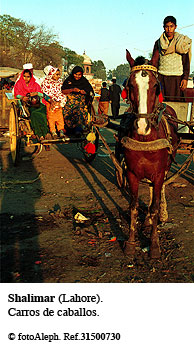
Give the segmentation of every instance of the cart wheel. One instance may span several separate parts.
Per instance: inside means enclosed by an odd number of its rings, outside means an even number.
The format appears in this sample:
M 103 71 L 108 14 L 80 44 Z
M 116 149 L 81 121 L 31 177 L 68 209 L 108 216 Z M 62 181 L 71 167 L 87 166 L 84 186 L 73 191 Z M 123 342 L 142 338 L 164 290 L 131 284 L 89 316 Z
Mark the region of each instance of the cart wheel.
M 20 151 L 21 139 L 19 136 L 18 118 L 17 111 L 16 103 L 12 102 L 11 105 L 9 117 L 9 125 L 10 143 L 10 150 L 13 163 L 15 166 L 19 163 Z

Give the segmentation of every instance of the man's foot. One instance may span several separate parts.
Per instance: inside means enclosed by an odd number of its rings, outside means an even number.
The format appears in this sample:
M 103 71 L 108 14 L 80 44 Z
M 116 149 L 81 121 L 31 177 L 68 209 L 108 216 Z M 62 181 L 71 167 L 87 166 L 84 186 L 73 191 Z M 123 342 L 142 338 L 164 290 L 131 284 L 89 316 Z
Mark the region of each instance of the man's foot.
M 51 131 L 53 132 L 50 134 L 52 134 L 52 138 L 55 139 L 59 138 L 58 137 L 57 133 L 55 131 Z

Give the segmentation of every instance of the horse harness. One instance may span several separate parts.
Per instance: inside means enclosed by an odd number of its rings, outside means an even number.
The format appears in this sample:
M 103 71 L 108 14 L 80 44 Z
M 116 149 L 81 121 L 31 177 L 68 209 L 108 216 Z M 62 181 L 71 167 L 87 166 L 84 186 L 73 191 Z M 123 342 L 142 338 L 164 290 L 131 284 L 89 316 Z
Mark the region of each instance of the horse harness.
M 128 137 L 123 137 L 121 141 L 122 145 L 127 148 L 131 150 L 144 150 L 156 150 L 165 148 L 169 148 L 168 149 L 169 154 L 172 154 L 172 146 L 171 142 L 172 140 L 170 126 L 165 115 L 166 105 L 165 103 L 158 103 L 158 95 L 157 97 L 154 110 L 152 113 L 142 113 L 140 114 L 133 111 L 133 104 L 128 97 L 128 102 L 131 106 L 131 111 L 136 118 L 134 124 L 137 129 L 137 122 L 139 118 L 145 118 L 148 122 L 147 126 L 153 126 L 159 133 L 159 125 L 161 122 L 166 138 L 162 139 L 158 139 L 154 141 L 148 142 L 139 142 L 135 140 Z M 142 77 L 148 76 L 146 70 L 151 70 L 154 75 L 157 81 L 159 87 L 160 87 L 160 83 L 155 73 L 157 73 L 157 68 L 153 66 L 149 65 L 138 65 L 140 66 L 135 66 L 131 69 L 131 73 L 137 70 L 142 70 Z M 128 86 L 129 79 L 127 84 Z

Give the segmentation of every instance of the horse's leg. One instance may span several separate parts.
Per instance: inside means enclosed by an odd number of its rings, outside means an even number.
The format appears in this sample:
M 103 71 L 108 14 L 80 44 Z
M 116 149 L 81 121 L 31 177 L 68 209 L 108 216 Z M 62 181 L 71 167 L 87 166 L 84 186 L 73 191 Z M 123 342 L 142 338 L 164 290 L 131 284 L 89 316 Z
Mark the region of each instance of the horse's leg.
M 148 212 L 145 219 L 144 224 L 145 227 L 151 226 L 152 224 L 151 211 L 150 209 L 152 204 L 153 198 L 153 186 L 151 185 L 149 186 L 150 194 L 150 198 L 148 208 Z
M 161 222 L 166 222 L 168 218 L 167 205 L 166 199 L 165 196 L 165 184 L 163 184 L 161 192 L 161 197 L 160 204 L 159 217 Z
M 131 207 L 130 211 L 131 217 L 130 229 L 129 238 L 125 243 L 125 245 L 124 252 L 128 255 L 134 255 L 135 251 L 136 241 L 135 243 L 136 226 L 138 211 L 138 190 L 139 182 L 135 175 L 127 170 L 127 176 L 130 188 L 131 202 L 130 207 Z
M 165 184 L 163 184 L 161 192 L 160 206 L 159 209 L 159 218 L 161 222 L 166 222 L 168 218 L 167 204 L 165 196 Z M 152 224 L 151 212 L 150 209 L 152 204 L 153 196 L 153 188 L 150 184 L 149 190 L 150 188 L 150 199 L 148 207 L 148 212 L 145 219 L 144 224 L 145 227 L 153 225 Z
M 160 204 L 161 192 L 163 184 L 164 179 L 164 175 L 161 173 L 154 182 L 153 185 L 153 199 L 152 204 L 150 209 L 151 211 L 152 226 L 151 237 L 150 256 L 152 258 L 160 258 L 160 251 L 159 236 L 157 231 L 157 227 L 159 215 L 159 208 Z

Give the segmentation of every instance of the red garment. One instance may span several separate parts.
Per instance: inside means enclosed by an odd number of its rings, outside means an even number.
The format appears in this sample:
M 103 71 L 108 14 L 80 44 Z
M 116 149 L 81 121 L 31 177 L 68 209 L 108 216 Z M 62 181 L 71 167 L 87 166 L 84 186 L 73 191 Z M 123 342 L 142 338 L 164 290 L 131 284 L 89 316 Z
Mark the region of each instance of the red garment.
M 28 85 L 29 86 L 27 86 L 23 77 L 23 71 L 20 76 L 20 77 L 15 84 L 14 89 L 14 96 L 16 97 L 17 95 L 26 96 L 27 93 L 35 92 L 39 92 L 42 93 L 42 91 L 40 85 L 38 84 L 32 74 L 32 77 Z
M 164 99 L 162 93 L 163 92 L 160 92 L 159 97 L 159 103 L 162 103 Z
M 127 99 L 127 90 L 124 88 L 121 93 L 121 96 L 123 100 L 126 99 Z

